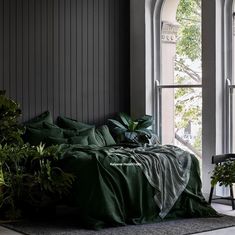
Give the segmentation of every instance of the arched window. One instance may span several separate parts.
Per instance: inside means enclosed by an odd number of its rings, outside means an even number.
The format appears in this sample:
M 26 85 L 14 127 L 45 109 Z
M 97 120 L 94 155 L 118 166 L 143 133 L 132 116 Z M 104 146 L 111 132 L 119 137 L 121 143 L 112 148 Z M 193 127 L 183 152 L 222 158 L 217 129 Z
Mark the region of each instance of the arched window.
M 160 28 L 160 33 L 161 37 L 159 42 L 161 51 L 160 56 L 156 61 L 159 65 L 159 69 L 158 76 L 155 77 L 156 81 L 156 92 L 155 96 L 156 102 L 157 123 L 156 128 L 163 144 L 173 144 L 185 149 L 193 153 L 201 160 L 202 145 L 201 144 L 202 118 L 202 108 L 201 51 L 201 0 L 179 1 L 165 0 L 161 7 Z
M 181 144 L 183 138 L 187 150 L 193 151 L 189 145 L 196 144 L 191 141 L 193 129 L 200 131 L 200 127 L 198 124 L 202 123 L 202 141 L 199 140 L 198 143 L 202 142 L 202 150 L 200 145 L 194 145 L 199 152 L 192 151 L 199 157 L 202 153 L 202 170 L 203 192 L 208 194 L 210 187 L 210 172 L 212 172 L 211 156 L 215 154 L 219 154 L 235 150 L 235 104 L 234 93 L 235 85 L 233 72 L 235 63 L 233 57 L 235 55 L 232 26 L 233 10 L 232 4 L 234 0 L 202 1 L 189 0 L 131 0 L 131 111 L 132 115 L 140 116 L 146 113 L 154 116 L 155 122 L 154 128 L 164 144 Z M 186 27 L 190 23 L 189 19 L 179 19 L 177 15 L 177 7 L 179 10 L 180 2 L 189 3 L 202 4 L 202 18 L 201 16 L 202 33 L 196 36 L 202 36 L 202 68 L 201 79 L 189 79 L 189 76 L 182 76 L 186 78 L 181 80 L 182 71 L 176 71 L 180 57 L 177 54 L 177 44 L 181 35 L 180 23 Z M 180 110 L 181 106 L 186 104 L 190 108 L 194 107 L 200 113 L 195 123 L 195 118 L 187 118 L 187 121 L 180 125 L 177 119 L 183 120 L 183 115 L 188 109 Z M 193 71 L 200 63 L 200 56 L 198 60 L 194 60 Z M 189 102 L 178 98 L 181 96 L 191 101 Z M 196 75 L 192 71 L 187 70 L 192 75 Z M 196 102 L 192 102 L 192 93 L 195 101 Z M 197 78 L 200 71 L 197 68 Z M 177 140 L 179 134 L 181 139 Z M 191 8 L 185 8 L 186 11 Z M 191 9 L 193 12 L 196 8 Z

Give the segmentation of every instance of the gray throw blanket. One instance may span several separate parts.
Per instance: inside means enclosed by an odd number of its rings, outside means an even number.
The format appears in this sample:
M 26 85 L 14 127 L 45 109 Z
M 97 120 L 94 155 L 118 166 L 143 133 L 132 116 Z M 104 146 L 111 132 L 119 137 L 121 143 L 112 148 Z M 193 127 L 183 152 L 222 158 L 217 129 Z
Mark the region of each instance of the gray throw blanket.
M 164 146 L 144 147 L 135 148 L 133 149 L 125 148 L 125 153 L 129 152 L 129 154 L 142 169 L 150 184 L 155 188 L 156 192 L 154 198 L 156 203 L 160 209 L 159 217 L 163 218 L 167 215 L 179 197 L 186 187 L 189 179 L 190 174 L 191 160 L 191 154 L 175 146 L 169 145 Z M 116 149 L 116 155 L 118 152 Z

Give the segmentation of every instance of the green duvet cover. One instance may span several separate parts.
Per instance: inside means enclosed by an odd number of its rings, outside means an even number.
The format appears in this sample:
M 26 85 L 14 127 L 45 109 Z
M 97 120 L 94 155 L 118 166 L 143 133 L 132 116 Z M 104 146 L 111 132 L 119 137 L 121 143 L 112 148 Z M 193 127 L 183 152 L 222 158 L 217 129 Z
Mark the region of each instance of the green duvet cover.
M 130 224 L 136 224 L 154 222 L 164 219 L 187 217 L 200 217 L 217 216 L 216 212 L 210 207 L 203 197 L 201 191 L 201 184 L 199 166 L 196 157 L 174 146 L 134 147 L 131 148 L 127 146 L 97 147 L 65 144 L 60 146 L 61 158 L 61 164 L 67 171 L 71 172 L 76 176 L 76 180 L 73 186 L 72 192 L 66 202 L 67 204 L 78 208 L 79 216 L 79 220 L 85 226 L 89 228 L 100 228 L 106 226 L 116 226 Z

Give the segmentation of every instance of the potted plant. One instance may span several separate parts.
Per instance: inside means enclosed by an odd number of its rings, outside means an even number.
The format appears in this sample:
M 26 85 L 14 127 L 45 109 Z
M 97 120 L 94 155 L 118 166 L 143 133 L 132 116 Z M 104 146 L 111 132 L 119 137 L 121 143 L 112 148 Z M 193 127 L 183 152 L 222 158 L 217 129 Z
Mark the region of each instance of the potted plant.
M 108 119 L 109 123 L 111 124 L 111 128 L 112 132 L 116 135 L 118 142 L 125 142 L 141 144 L 146 144 L 146 143 L 150 144 L 159 143 L 158 140 L 157 136 L 153 134 L 152 130 L 148 128 L 151 127 L 153 123 L 153 119 L 152 116 L 146 115 L 138 119 L 133 119 L 128 115 L 124 113 L 119 113 L 118 116 L 118 120 L 112 119 Z
M 0 210 L 6 219 L 14 219 L 21 218 L 26 213 L 30 211 L 36 213 L 55 205 L 62 197 L 68 193 L 74 180 L 74 176 L 72 174 L 64 172 L 57 164 L 58 160 L 57 147 L 53 146 L 46 148 L 42 145 L 36 147 L 28 145 L 16 146 L 5 145 L 0 147 L 0 152 L 1 178 L 1 189 L 2 191 L 0 199 Z
M 0 91 L 0 144 L 4 145 L 5 144 L 23 144 L 23 141 L 21 137 L 24 132 L 24 130 L 23 126 L 19 124 L 18 120 L 21 115 L 21 111 L 19 106 L 16 102 L 9 98 L 5 96 L 5 91 Z
M 46 147 L 41 144 L 38 146 L 31 146 L 28 144 L 24 144 L 21 137 L 25 129 L 18 123 L 18 119 L 21 114 L 21 112 L 18 104 L 12 100 L 6 97 L 4 91 L 0 91 L 0 213 L 6 219 L 16 219 L 21 218 L 26 211 L 27 207 L 31 211 L 37 212 L 46 207 L 53 205 L 61 199 L 64 195 L 68 193 L 74 180 L 74 176 L 72 174 L 64 172 L 59 165 L 58 152 L 58 147 L 56 146 Z
M 232 185 L 235 181 L 235 161 L 233 160 L 228 160 L 224 162 L 221 164 L 216 165 L 212 173 L 211 180 L 211 185 L 214 187 L 218 182 L 220 186 L 232 186 Z

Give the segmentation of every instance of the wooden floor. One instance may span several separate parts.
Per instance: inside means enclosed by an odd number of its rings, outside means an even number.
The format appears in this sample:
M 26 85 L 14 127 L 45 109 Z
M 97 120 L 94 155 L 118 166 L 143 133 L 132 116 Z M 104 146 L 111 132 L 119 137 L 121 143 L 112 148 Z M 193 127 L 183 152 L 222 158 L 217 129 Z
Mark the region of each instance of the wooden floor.
M 216 230 L 209 232 L 197 233 L 197 235 L 230 235 L 235 234 L 235 226 L 233 227 L 231 227 L 223 229 Z M 235 216 L 235 210 L 232 210 L 230 206 L 214 203 L 211 205 L 220 213 L 225 214 L 231 216 Z M 22 234 L 5 228 L 1 226 L 0 227 L 0 235 L 22 235 Z

